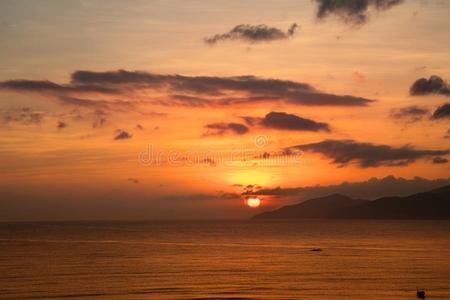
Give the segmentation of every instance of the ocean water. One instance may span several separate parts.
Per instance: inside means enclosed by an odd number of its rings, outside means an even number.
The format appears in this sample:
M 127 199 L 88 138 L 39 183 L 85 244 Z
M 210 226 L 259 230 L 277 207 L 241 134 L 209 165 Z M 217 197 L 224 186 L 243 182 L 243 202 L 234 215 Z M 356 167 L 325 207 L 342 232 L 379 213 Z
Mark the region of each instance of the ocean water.
M 103 222 L 0 224 L 0 299 L 415 299 L 416 287 L 426 288 L 428 299 L 450 299 L 450 221 L 381 221 L 305 220 L 300 222 L 251 221 L 177 222 Z M 320 247 L 323 251 L 310 251 Z

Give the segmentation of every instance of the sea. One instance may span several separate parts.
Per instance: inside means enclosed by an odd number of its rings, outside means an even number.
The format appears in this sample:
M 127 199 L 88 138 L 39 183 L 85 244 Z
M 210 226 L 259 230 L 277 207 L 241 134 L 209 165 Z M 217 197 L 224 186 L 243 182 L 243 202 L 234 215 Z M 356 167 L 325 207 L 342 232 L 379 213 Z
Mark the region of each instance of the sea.
M 77 222 L 27 223 L 0 223 L 0 299 L 230 299 L 416 299 L 416 288 L 425 289 L 427 299 L 450 299 L 450 221 L 329 220 L 271 221 L 217 221 Z

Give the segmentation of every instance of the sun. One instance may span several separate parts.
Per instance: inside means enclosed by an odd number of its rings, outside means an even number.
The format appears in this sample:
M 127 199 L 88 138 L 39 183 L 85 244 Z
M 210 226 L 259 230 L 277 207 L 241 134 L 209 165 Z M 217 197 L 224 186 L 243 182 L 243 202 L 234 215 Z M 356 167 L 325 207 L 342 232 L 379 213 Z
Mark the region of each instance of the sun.
M 247 202 L 246 200 L 248 206 L 252 208 L 256 208 L 260 206 L 261 202 L 259 198 L 249 198 L 248 200 L 247 198 Z

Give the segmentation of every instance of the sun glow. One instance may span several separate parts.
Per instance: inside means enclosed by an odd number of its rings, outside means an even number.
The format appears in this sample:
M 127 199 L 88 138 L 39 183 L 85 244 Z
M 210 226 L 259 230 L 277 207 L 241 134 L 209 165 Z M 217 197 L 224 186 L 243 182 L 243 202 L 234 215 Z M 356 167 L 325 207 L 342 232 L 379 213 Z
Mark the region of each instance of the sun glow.
M 275 174 L 271 172 L 261 169 L 254 170 L 250 170 L 246 169 L 247 170 L 240 170 L 236 172 L 229 174 L 229 181 L 233 184 L 237 183 L 245 185 L 258 185 L 263 186 L 271 184 L 273 185 L 276 181 Z
M 247 205 L 252 208 L 255 208 L 260 206 L 261 202 L 259 198 L 251 198 L 247 199 Z

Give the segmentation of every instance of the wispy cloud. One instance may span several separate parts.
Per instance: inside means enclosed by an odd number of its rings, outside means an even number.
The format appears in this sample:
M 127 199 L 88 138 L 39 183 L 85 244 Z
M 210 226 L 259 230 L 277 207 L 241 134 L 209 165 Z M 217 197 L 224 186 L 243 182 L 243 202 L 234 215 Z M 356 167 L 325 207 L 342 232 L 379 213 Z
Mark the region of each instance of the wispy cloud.
M 139 179 L 135 178 L 129 178 L 126 180 L 132 183 L 136 184 L 140 182 Z
M 62 85 L 46 80 L 24 80 L 12 80 L 4 81 L 0 83 L 0 87 L 1 89 L 17 91 L 51 93 L 99 93 L 106 94 L 104 93 L 113 94 L 118 92 L 116 91 L 105 87 L 94 85 L 84 84 L 80 86 L 76 85 Z
M 392 109 L 390 113 L 390 117 L 396 120 L 400 120 L 405 121 L 410 123 L 419 121 L 430 112 L 427 108 L 425 108 L 417 106 L 408 106 L 406 107 L 396 108 Z
M 248 132 L 249 130 L 250 129 L 246 126 L 242 124 L 238 123 L 211 123 L 213 124 L 208 124 L 204 127 L 208 129 L 208 130 L 204 135 L 204 136 L 208 136 L 223 135 L 227 133 L 237 134 L 238 135 L 242 135 Z
M 245 24 L 241 24 L 236 26 L 228 32 L 221 34 L 216 34 L 210 37 L 204 39 L 205 43 L 212 45 L 219 43 L 217 42 L 231 41 L 235 41 L 237 40 L 252 43 L 270 42 L 280 40 L 284 40 L 289 38 L 293 36 L 298 28 L 298 24 L 293 23 L 286 32 L 278 28 L 274 27 L 270 27 L 264 24 L 256 25 Z
M 16 123 L 24 125 L 33 125 L 40 124 L 43 120 L 46 115 L 46 113 L 40 111 L 36 111 L 28 107 L 23 107 L 25 108 L 7 110 L 0 113 L 0 120 L 4 123 Z

